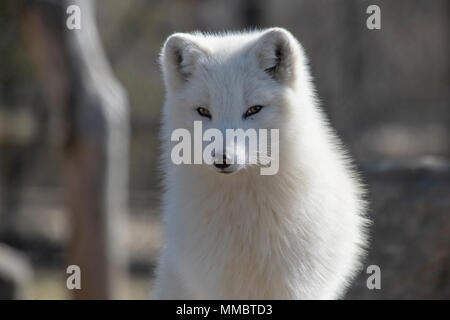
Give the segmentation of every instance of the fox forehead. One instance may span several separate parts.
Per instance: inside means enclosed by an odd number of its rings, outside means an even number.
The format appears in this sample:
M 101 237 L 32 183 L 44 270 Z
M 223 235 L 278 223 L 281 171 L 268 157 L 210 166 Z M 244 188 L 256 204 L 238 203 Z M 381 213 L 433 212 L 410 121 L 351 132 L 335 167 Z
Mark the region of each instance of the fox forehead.
M 202 92 L 210 101 L 214 101 L 231 104 L 234 102 L 230 99 L 244 100 L 248 103 L 253 100 L 266 96 L 268 92 L 267 86 L 273 85 L 273 81 L 264 77 L 264 74 L 256 67 L 245 60 L 252 60 L 245 56 L 240 61 L 238 56 L 228 60 L 216 59 L 213 56 L 203 63 L 199 61 L 199 67 L 190 80 L 191 85 L 188 85 L 186 89 Z
M 211 53 L 203 59 L 197 62 L 197 67 L 185 89 L 201 95 L 197 97 L 205 102 L 210 108 L 227 106 L 229 109 L 233 106 L 247 106 L 257 104 L 264 104 L 274 96 L 280 88 L 279 84 L 267 76 L 258 66 L 256 57 L 242 49 L 231 52 L 219 52 Z
M 222 33 L 206 33 L 196 32 L 190 33 L 192 39 L 196 41 L 200 46 L 208 51 L 212 55 L 219 57 L 226 58 L 233 55 L 238 52 L 243 50 L 247 46 L 251 46 L 258 38 L 261 34 L 261 31 L 257 30 L 247 32 L 234 32 L 230 31 Z

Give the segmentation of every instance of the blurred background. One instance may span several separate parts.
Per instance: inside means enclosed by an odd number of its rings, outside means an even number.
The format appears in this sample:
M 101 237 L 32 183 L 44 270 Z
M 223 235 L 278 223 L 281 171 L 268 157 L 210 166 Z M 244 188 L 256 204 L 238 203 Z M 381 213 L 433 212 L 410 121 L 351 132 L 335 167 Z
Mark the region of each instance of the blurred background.
M 0 299 L 32 299 L 149 298 L 157 256 L 162 244 L 162 234 L 159 205 L 161 176 L 157 169 L 159 123 L 164 91 L 157 57 L 163 42 L 171 33 L 198 30 L 212 32 L 279 26 L 289 29 L 304 46 L 323 107 L 333 126 L 355 159 L 369 189 L 371 227 L 371 246 L 362 271 L 345 297 L 349 299 L 450 299 L 450 161 L 449 48 L 450 3 L 444 0 L 378 1 L 274 1 L 243 0 L 219 1 L 190 0 L 180 1 L 109 0 L 83 1 L 20 0 L 0 2 Z M 66 9 L 71 3 L 81 6 L 81 30 L 68 30 Z M 381 290 L 368 290 L 366 268 L 372 263 L 381 267 Z M 81 290 L 67 290 L 67 267 L 73 264 L 81 266 Z M 381 30 L 368 30 L 366 8 L 373 3 L 381 8 Z

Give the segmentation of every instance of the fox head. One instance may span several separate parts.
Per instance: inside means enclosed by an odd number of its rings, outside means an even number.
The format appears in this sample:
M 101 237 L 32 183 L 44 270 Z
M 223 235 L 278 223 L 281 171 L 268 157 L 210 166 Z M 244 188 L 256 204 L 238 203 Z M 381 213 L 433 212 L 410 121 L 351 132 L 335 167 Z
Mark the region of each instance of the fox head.
M 288 31 L 280 28 L 273 28 L 262 31 L 239 34 L 207 35 L 199 33 L 187 34 L 181 33 L 172 34 L 166 41 L 161 52 L 161 61 L 166 91 L 166 102 L 164 110 L 164 119 L 167 131 L 182 128 L 194 136 L 194 123 L 200 120 L 202 133 L 211 128 L 224 135 L 219 147 L 211 151 L 212 162 L 202 164 L 219 173 L 236 173 L 242 169 L 251 167 L 248 160 L 256 152 L 261 159 L 269 157 L 270 151 L 250 150 L 247 139 L 236 142 L 226 138 L 228 129 L 236 130 L 240 129 L 245 132 L 249 129 L 280 129 L 279 141 L 270 141 L 282 145 L 286 124 L 292 112 L 289 101 L 297 89 L 304 58 L 300 45 Z M 262 165 L 259 161 L 254 166 Z

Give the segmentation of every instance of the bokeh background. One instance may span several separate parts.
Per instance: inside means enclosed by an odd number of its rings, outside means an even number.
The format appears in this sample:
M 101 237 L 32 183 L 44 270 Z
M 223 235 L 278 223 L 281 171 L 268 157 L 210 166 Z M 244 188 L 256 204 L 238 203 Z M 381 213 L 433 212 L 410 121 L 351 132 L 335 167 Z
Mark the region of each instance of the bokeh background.
M 157 256 L 162 244 L 162 233 L 159 207 L 161 174 L 157 171 L 159 122 L 164 93 L 157 56 L 165 39 L 173 32 L 237 30 L 277 26 L 289 29 L 304 46 L 322 105 L 332 124 L 355 159 L 367 185 L 371 220 L 371 246 L 364 266 L 375 264 L 381 267 L 382 290 L 369 290 L 366 286 L 367 273 L 363 269 L 346 296 L 350 299 L 450 299 L 450 161 L 449 42 L 450 2 L 444 0 L 378 1 L 274 1 L 239 0 L 223 1 L 187 0 L 183 1 L 97 0 L 95 14 L 103 51 L 117 81 L 127 91 L 130 134 L 125 208 L 122 214 L 128 220 L 123 249 L 126 268 L 123 282 L 115 290 L 121 298 L 147 298 L 151 289 Z M 58 82 L 46 81 L 45 71 L 30 46 L 30 29 L 25 26 L 32 16 L 23 17 L 23 9 L 31 5 L 32 10 L 76 3 L 76 1 L 36 1 L 0 1 L 0 298 L 67 299 L 74 296 L 66 287 L 69 248 L 74 241 L 74 223 L 64 177 L 65 166 L 57 140 L 63 133 L 45 91 L 58 92 Z M 368 30 L 366 7 L 376 3 L 381 9 L 381 30 Z M 69 112 L 63 116 L 70 119 L 74 114 Z

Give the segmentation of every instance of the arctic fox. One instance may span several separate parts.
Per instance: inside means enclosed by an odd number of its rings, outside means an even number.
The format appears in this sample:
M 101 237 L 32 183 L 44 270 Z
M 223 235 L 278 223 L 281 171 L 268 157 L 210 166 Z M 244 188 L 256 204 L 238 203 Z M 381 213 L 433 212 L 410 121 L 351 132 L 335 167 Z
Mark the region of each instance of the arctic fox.
M 163 213 L 166 239 L 158 268 L 154 297 L 160 299 L 339 299 L 360 267 L 366 241 L 365 230 L 366 222 L 363 189 L 347 155 L 325 119 L 317 103 L 305 55 L 299 42 L 287 31 L 281 28 L 271 28 L 263 31 L 218 34 L 178 33 L 168 38 L 162 49 L 161 62 L 166 90 L 161 136 L 163 145 L 162 168 L 164 175 Z M 224 149 L 214 155 L 218 160 L 211 164 L 174 164 L 171 158 L 171 133 L 181 127 L 194 134 L 194 121 L 202 121 L 203 129 L 214 128 L 223 131 L 227 129 L 279 129 L 279 171 L 274 175 L 260 175 L 259 164 L 249 165 L 230 161 L 246 148 Z

